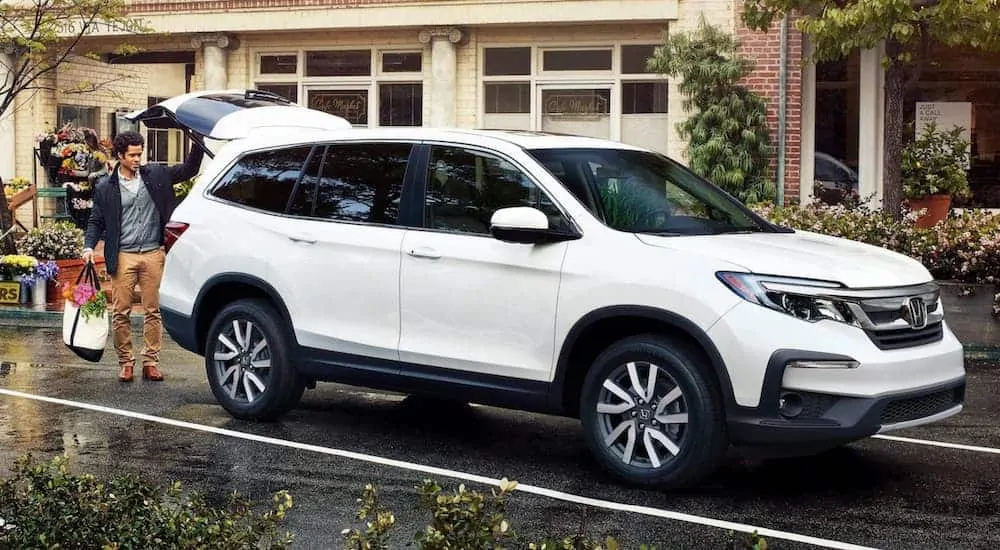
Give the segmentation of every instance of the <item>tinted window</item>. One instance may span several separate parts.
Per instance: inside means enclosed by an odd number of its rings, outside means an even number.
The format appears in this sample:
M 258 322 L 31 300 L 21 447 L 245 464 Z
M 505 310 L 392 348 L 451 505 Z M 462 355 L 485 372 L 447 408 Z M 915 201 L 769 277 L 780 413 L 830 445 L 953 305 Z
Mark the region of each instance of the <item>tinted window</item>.
M 619 231 L 675 235 L 691 235 L 773 230 L 750 211 L 724 194 L 720 189 L 662 155 L 643 151 L 604 149 L 544 149 L 529 151 L 569 189 L 582 188 L 592 190 L 596 200 L 584 202 L 594 214 L 609 226 Z
M 318 180 L 318 191 L 314 216 L 334 220 L 388 224 L 398 224 L 399 204 L 408 159 L 412 145 L 397 143 L 369 143 L 365 144 L 342 144 L 328 146 Z
M 297 147 L 250 154 L 239 160 L 213 192 L 216 197 L 239 204 L 275 213 L 284 213 L 294 186 L 301 173 L 302 166 L 310 151 L 310 146 Z
M 560 227 L 567 222 L 549 198 L 522 172 L 514 165 L 498 157 L 457 147 L 432 147 L 426 193 L 425 225 L 431 228 L 453 231 L 488 234 L 493 213 L 500 208 L 520 206 L 537 207 L 549 217 L 551 227 Z
M 324 147 L 317 147 L 313 154 L 308 158 L 306 166 L 295 190 L 291 201 L 290 201 L 287 214 L 301 216 L 312 216 L 319 169 L 323 157 Z

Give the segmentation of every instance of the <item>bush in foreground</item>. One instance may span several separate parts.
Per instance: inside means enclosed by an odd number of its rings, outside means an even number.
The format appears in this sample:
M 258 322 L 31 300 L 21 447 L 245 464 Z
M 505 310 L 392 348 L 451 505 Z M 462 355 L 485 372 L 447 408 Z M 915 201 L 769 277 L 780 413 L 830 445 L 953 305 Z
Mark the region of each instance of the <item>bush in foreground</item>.
M 211 506 L 199 493 L 184 494 L 176 481 L 167 488 L 151 486 L 132 474 L 120 474 L 105 484 L 90 474 L 74 475 L 67 470 L 67 459 L 61 456 L 39 465 L 28 455 L 17 460 L 13 477 L 0 483 L 0 548 L 64 550 L 87 549 L 115 550 L 138 549 L 151 550 L 193 548 L 213 550 L 287 549 L 295 536 L 278 530 L 293 502 L 285 490 L 274 494 L 272 506 L 255 513 L 253 504 L 233 493 L 222 507 Z M 430 513 L 430 522 L 415 534 L 410 545 L 422 550 L 499 550 L 505 548 L 532 550 L 618 550 L 623 547 L 611 536 L 599 541 L 586 536 L 582 527 L 576 535 L 544 537 L 536 541 L 517 534 L 507 515 L 507 503 L 518 483 L 504 479 L 487 493 L 470 490 L 464 484 L 449 493 L 433 480 L 425 480 L 417 487 L 420 508 Z M 341 531 L 347 550 L 390 550 L 389 531 L 397 524 L 393 512 L 381 504 L 377 487 L 368 484 L 362 492 L 356 517 L 364 526 Z M 767 550 L 767 543 L 756 534 L 730 534 L 729 550 Z M 638 550 L 656 550 L 654 546 L 640 545 Z
M 90 474 L 76 475 L 67 472 L 67 458 L 59 456 L 47 463 L 36 464 L 29 455 L 18 459 L 13 470 L 15 476 L 0 484 L 0 548 L 91 549 L 114 550 L 137 549 L 209 549 L 228 550 L 269 548 L 273 550 L 288 548 L 294 537 L 289 533 L 280 533 L 278 527 L 292 505 L 292 498 L 284 491 L 273 495 L 273 506 L 262 513 L 255 513 L 252 504 L 234 492 L 222 507 L 211 507 L 199 493 L 184 494 L 178 482 L 166 488 L 153 487 L 132 474 L 118 475 L 105 484 Z

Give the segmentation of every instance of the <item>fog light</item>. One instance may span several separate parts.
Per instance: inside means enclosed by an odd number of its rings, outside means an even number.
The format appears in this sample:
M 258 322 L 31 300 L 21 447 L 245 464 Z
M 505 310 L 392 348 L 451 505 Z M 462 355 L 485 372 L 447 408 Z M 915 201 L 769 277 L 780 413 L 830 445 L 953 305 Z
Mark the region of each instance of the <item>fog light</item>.
M 803 399 L 798 393 L 790 392 L 783 392 L 779 398 L 778 408 L 779 413 L 782 416 L 789 419 L 794 418 L 801 414 L 803 410 Z
M 860 367 L 860 362 L 849 360 L 802 360 L 800 361 L 790 361 L 787 366 L 793 368 L 830 369 L 851 369 Z

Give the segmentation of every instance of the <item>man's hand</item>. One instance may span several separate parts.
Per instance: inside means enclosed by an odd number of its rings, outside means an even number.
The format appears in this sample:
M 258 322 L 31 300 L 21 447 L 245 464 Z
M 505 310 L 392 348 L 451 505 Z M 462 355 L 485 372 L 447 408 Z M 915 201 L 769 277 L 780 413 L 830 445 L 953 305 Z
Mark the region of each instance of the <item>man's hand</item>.
M 86 263 L 92 263 L 94 254 L 93 250 L 89 248 L 85 248 L 82 253 L 81 259 Z

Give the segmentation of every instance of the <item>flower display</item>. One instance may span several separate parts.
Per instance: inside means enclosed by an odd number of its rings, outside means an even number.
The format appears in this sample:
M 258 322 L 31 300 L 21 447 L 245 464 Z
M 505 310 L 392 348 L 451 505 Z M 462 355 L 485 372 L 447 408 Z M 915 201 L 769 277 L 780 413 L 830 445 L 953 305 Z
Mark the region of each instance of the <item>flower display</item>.
M 0 257 L 0 271 L 9 277 L 13 277 L 27 275 L 33 275 L 35 267 L 37 266 L 37 259 L 31 256 L 15 254 Z
M 84 232 L 73 223 L 64 221 L 58 222 L 48 222 L 32 229 L 18 241 L 18 250 L 22 252 L 44 260 L 62 260 L 79 258 L 83 250 Z
M 60 269 L 58 265 L 55 261 L 50 260 L 44 263 L 39 262 L 35 269 L 35 276 L 47 281 L 52 281 L 57 279 Z
M 80 309 L 81 315 L 86 319 L 103 316 L 106 312 L 108 303 L 106 294 L 102 289 L 96 288 L 92 285 L 88 283 L 72 284 L 74 283 L 67 283 L 63 285 L 62 297 Z
M 9 199 L 19 192 L 30 187 L 32 183 L 27 178 L 21 177 L 15 177 L 3 184 L 3 189 L 5 196 Z

